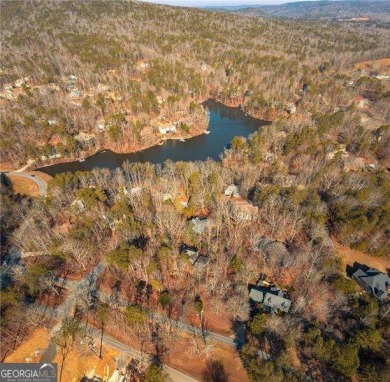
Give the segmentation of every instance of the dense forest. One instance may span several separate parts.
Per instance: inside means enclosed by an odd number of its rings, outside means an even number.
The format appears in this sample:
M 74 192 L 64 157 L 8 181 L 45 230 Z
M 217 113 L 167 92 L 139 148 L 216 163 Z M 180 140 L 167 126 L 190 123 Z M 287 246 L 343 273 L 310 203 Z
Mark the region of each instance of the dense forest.
M 158 366 L 134 372 L 131 380 L 165 381 L 161 368 L 181 343 L 203 362 L 202 381 L 236 381 L 238 377 L 223 370 L 229 362 L 218 360 L 209 332 L 226 331 L 240 340 L 236 351 L 250 381 L 385 381 L 389 376 L 389 305 L 362 291 L 350 276 L 337 248 L 341 245 L 363 252 L 371 259 L 388 262 L 390 215 L 390 84 L 385 67 L 369 63 L 390 57 L 390 30 L 384 25 L 344 24 L 251 17 L 127 1 L 103 2 L 73 2 L 61 1 L 1 2 L 2 53 L 0 63 L 1 100 L 1 162 L 17 168 L 32 159 L 38 167 L 50 159 L 71 160 L 107 147 L 124 152 L 152 145 L 159 140 L 158 124 L 176 121 L 183 132 L 194 136 L 207 126 L 207 114 L 200 102 L 211 97 L 229 106 L 239 106 L 250 115 L 272 121 L 248 138 L 235 137 L 219 161 L 129 164 L 115 170 L 97 169 L 90 172 L 59 174 L 49 182 L 48 196 L 35 198 L 16 193 L 8 176 L 1 174 L 1 260 L 9 261 L 7 251 L 14 247 L 32 255 L 14 265 L 1 284 L 1 361 L 38 326 L 54 324 L 42 304 L 48 296 L 58 296 L 58 280 L 67 276 L 83 277 L 103 265 L 93 290 L 79 292 L 74 316 L 63 321 L 63 333 L 78 333 L 89 325 L 109 333 L 121 333 L 121 338 L 140 350 L 154 355 Z M 280 288 L 291 301 L 290 311 L 271 314 L 248 298 L 249 290 L 260 279 Z M 201 329 L 186 339 L 174 322 L 185 322 Z M 81 132 L 95 136 L 91 144 L 77 139 Z M 64 350 L 63 339 L 52 339 Z

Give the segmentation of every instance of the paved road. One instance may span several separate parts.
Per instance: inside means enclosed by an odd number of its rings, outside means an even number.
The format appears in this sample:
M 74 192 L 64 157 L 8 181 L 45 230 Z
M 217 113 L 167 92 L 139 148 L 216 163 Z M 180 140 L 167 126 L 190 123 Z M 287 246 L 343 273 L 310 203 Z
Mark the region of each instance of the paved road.
M 99 276 L 103 271 L 105 267 L 104 262 L 99 262 L 93 270 L 89 274 L 79 281 L 68 281 L 63 279 L 59 279 L 60 285 L 64 287 L 66 286 L 71 292 L 65 301 L 56 308 L 55 308 L 57 319 L 59 319 L 59 323 L 53 328 L 52 333 L 53 334 L 60 328 L 61 320 L 71 314 L 75 307 L 77 299 L 79 295 L 88 291 L 94 290 L 96 282 Z M 104 333 L 103 342 L 117 349 L 134 357 L 140 357 L 141 353 L 137 350 L 130 347 L 118 340 Z M 164 365 L 164 370 L 169 374 L 170 382 L 199 382 L 192 377 L 166 365 Z M 42 355 L 41 362 L 50 362 L 50 360 L 54 359 L 56 352 L 56 346 L 50 343 Z M 92 334 L 99 339 L 101 334 L 100 330 L 90 328 Z M 148 361 L 152 359 L 152 355 L 146 354 L 145 357 Z
M 95 267 L 91 272 L 82 279 L 69 285 L 70 294 L 68 296 L 58 307 L 52 309 L 55 313 L 56 318 L 58 322 L 51 331 L 51 335 L 54 336 L 56 332 L 58 332 L 61 327 L 62 321 L 65 318 L 73 314 L 78 296 L 86 291 L 95 289 L 95 284 L 99 275 L 103 271 L 105 266 L 101 260 Z M 48 347 L 46 348 L 41 357 L 40 362 L 46 362 L 44 363 L 52 362 L 57 352 L 57 347 L 54 343 L 49 343 Z M 49 310 L 52 308 L 48 308 Z
M 162 322 L 169 323 L 179 329 L 191 334 L 195 333 L 201 336 L 203 335 L 208 338 L 220 343 L 236 348 L 238 344 L 236 339 L 231 337 L 226 336 L 207 330 L 202 333 L 201 329 L 193 326 L 186 323 L 170 319 L 166 315 L 155 313 L 152 314 Z M 99 296 L 103 298 L 106 301 L 110 303 L 114 302 L 120 306 L 125 307 L 129 305 L 129 303 L 121 299 L 112 300 L 111 296 L 106 293 L 99 291 Z M 73 289 L 75 285 L 79 283 L 75 281 L 69 280 L 59 279 L 59 284 L 63 287 L 67 287 Z M 245 341 L 245 332 L 244 335 L 244 343 Z
M 135 349 L 130 347 L 118 340 L 104 333 L 103 342 L 116 349 L 133 357 L 141 358 L 142 356 L 141 352 Z M 186 374 L 168 366 L 167 365 L 163 365 L 164 370 L 168 373 L 170 378 L 172 382 L 197 382 L 198 380 Z M 91 329 L 92 334 L 99 339 L 101 334 L 100 330 L 95 329 Z M 150 354 L 144 355 L 144 360 L 150 362 L 153 358 Z
M 47 182 L 42 178 L 37 175 L 33 174 L 34 175 L 24 172 L 20 172 L 14 171 L 16 172 L 4 172 L 8 175 L 16 176 L 25 178 L 30 180 L 34 182 L 38 187 L 40 196 L 46 196 L 47 194 Z

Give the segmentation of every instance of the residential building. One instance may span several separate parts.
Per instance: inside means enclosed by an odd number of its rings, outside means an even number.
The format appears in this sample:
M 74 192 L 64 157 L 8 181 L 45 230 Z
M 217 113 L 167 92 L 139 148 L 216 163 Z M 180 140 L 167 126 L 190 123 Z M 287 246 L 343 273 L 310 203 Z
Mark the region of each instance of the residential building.
M 366 271 L 362 269 L 358 269 L 352 276 L 363 289 L 381 301 L 385 300 L 388 296 L 390 291 L 390 279 L 388 275 L 374 268 L 372 268 Z
M 239 191 L 239 187 L 237 185 L 231 184 L 226 188 L 224 192 L 225 196 L 235 197 L 239 197 L 240 196 Z
M 271 313 L 283 312 L 287 313 L 291 306 L 291 300 L 285 297 L 283 292 L 275 286 L 267 287 L 258 285 L 250 289 L 249 297 L 255 302 L 263 304 L 263 308 Z

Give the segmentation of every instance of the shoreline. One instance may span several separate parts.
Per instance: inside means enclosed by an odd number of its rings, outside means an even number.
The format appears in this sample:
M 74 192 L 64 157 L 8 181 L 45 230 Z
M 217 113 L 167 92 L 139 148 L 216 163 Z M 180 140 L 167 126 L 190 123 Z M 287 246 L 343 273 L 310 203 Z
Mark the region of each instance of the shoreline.
M 119 148 L 114 144 L 109 144 L 105 147 L 89 151 L 84 151 L 82 157 L 63 157 L 55 159 L 46 164 L 39 164 L 35 162 L 30 164 L 27 171 L 39 171 L 52 166 L 74 162 L 82 161 L 99 153 L 108 150 L 116 154 L 122 155 L 129 154 L 134 154 L 162 144 L 168 140 L 190 139 L 207 133 L 209 128 L 208 124 L 206 128 L 193 134 L 167 136 L 163 136 L 158 140 L 152 143 L 141 146 L 136 149 L 130 150 L 127 147 Z M 226 107 L 238 109 L 248 117 L 269 124 L 273 121 L 267 119 L 252 115 L 246 111 L 239 105 L 238 105 L 233 102 L 224 102 L 217 98 L 208 98 L 199 103 L 202 104 L 208 101 L 216 102 Z M 8 164 L 3 163 L 4 166 L 8 167 Z M 2 164 L 0 162 L 0 168 L 2 168 Z M 15 170 L 7 170 L 11 172 Z
M 161 145 L 166 141 L 170 140 L 174 140 L 189 139 L 205 134 L 209 130 L 205 130 L 198 133 L 192 135 L 182 136 L 178 136 L 162 137 L 158 142 L 147 145 L 141 146 L 138 150 L 114 149 L 109 147 L 101 148 L 90 153 L 89 152 L 85 152 L 86 155 L 82 158 L 58 158 L 58 160 L 54 160 L 49 164 L 41 166 L 37 165 L 34 163 L 31 164 L 32 167 L 30 171 L 39 171 L 52 166 L 74 162 L 78 162 L 108 150 L 116 154 L 123 155 L 130 154 L 134 154 L 148 149 L 154 147 Z M 66 159 L 62 161 L 61 159 Z

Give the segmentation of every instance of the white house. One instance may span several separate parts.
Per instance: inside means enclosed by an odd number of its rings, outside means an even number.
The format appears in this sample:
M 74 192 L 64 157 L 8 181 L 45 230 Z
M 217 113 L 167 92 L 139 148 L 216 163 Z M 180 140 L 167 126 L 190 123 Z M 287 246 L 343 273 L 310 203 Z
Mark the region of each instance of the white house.
M 96 129 L 102 131 L 104 131 L 106 128 L 106 124 L 104 120 L 102 119 L 100 120 L 98 120 L 96 125 Z
M 19 87 L 21 87 L 25 84 L 25 80 L 22 78 L 18 79 L 15 82 L 15 87 L 21 88 Z
M 234 197 L 238 197 L 240 196 L 239 191 L 239 187 L 237 185 L 231 184 L 225 189 L 224 194 L 227 196 Z
M 173 125 L 166 124 L 168 125 L 161 125 L 158 127 L 160 134 L 164 134 L 163 135 L 168 133 L 172 133 L 176 132 L 176 126 L 172 124 Z

